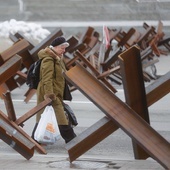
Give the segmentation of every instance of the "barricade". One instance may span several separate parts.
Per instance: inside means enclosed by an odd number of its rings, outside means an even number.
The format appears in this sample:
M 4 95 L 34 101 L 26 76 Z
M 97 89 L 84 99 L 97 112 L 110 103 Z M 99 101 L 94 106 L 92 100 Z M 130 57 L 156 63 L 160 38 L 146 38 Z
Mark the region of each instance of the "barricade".
M 85 69 L 84 67 L 77 63 L 77 65 L 65 73 L 65 78 L 69 81 L 97 106 L 109 117 L 107 118 L 105 117 L 96 123 L 96 124 L 89 128 L 83 133 L 78 136 L 69 143 L 67 144 L 66 149 L 68 150 L 69 156 L 71 162 L 75 160 L 78 157 L 107 136 L 112 133 L 117 129 L 120 128 L 126 132 L 131 138 L 137 142 L 144 151 L 139 151 L 136 157 L 144 159 L 148 155 L 157 160 L 160 164 L 166 168 L 170 168 L 169 159 L 169 154 L 170 144 L 152 128 L 149 125 L 144 119 L 148 120 L 148 114 L 145 112 L 146 115 L 143 120 L 140 115 L 139 117 L 138 113 L 131 108 L 126 104 L 121 101 L 110 91 Z M 162 82 L 167 88 L 166 92 L 161 92 L 163 93 L 156 98 L 160 98 L 169 92 L 169 80 L 167 77 L 168 81 Z M 136 97 L 139 98 L 144 95 L 143 92 Z M 141 109 L 138 110 L 142 113 L 144 113 Z M 150 139 L 154 137 L 154 141 Z M 131 74 L 128 71 L 127 75 Z M 134 50 L 135 46 L 131 49 Z M 127 94 L 129 95 L 130 95 L 127 90 Z M 154 92 L 157 89 L 153 89 Z M 151 99 L 151 95 L 149 98 Z M 157 146 L 161 146 L 158 148 Z M 137 70 L 133 71 L 136 72 Z M 151 138 L 147 137 L 150 136 Z

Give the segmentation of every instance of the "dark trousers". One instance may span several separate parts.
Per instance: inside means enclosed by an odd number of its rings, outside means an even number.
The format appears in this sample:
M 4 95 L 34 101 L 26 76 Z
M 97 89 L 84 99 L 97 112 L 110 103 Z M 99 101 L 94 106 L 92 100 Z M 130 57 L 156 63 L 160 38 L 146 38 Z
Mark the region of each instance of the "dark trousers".
M 69 125 L 59 125 L 59 127 L 60 133 L 62 137 L 65 141 L 65 143 L 67 143 L 73 139 L 75 136 L 76 138 L 76 134 L 74 132 L 73 128 Z M 36 129 L 38 125 L 38 123 L 36 123 L 32 132 L 31 138 L 32 137 L 35 141 L 34 137 L 34 134 Z
M 59 125 L 59 127 L 60 133 L 62 137 L 65 141 L 65 143 L 67 143 L 72 140 L 72 139 L 76 137 L 76 133 L 75 135 L 73 128 L 69 125 Z

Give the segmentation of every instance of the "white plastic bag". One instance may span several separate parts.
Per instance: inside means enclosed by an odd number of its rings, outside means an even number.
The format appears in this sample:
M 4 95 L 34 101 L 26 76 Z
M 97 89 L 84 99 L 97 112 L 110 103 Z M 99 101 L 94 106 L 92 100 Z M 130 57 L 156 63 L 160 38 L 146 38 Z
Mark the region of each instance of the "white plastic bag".
M 53 144 L 58 140 L 59 140 L 61 136 L 60 133 L 56 119 L 55 113 L 53 107 L 51 106 L 46 106 L 43 113 L 42 112 L 41 117 L 36 130 L 34 136 L 35 141 L 36 139 L 39 143 L 46 144 Z

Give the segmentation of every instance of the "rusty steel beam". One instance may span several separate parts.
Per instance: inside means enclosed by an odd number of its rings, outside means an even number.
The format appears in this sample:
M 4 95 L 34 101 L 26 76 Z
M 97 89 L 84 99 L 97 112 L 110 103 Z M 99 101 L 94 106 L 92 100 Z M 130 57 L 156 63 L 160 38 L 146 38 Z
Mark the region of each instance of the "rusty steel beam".
M 161 76 L 160 80 L 157 80 L 152 84 L 147 87 L 146 86 L 146 90 L 147 96 L 146 94 L 147 100 L 148 101 L 150 101 L 149 103 L 147 102 L 148 108 L 151 104 L 152 101 L 152 105 L 153 104 L 155 100 L 155 98 L 158 100 L 164 96 L 165 95 L 169 93 L 170 88 L 170 84 L 167 83 L 170 81 L 170 80 L 167 74 L 162 76 Z M 88 135 L 86 134 L 88 133 L 82 133 L 83 136 L 84 134 L 84 138 L 88 138 L 88 140 L 86 139 L 87 142 L 91 141 L 90 135 L 91 137 L 95 131 L 92 131 L 90 126 L 87 130 L 88 130 L 93 133 Z M 101 128 L 102 126 L 101 130 L 105 131 L 105 128 L 103 127 L 107 127 L 104 125 L 108 123 L 108 122 L 112 122 L 114 124 L 109 118 L 108 121 L 104 122 L 106 121 L 99 121 L 104 123 L 102 124 L 100 123 Z M 96 142 L 95 143 L 96 138 L 93 138 L 94 144 L 93 146 L 91 145 L 92 148 L 94 146 Z M 110 133 L 114 132 L 114 130 L 110 129 Z M 88 151 L 90 149 L 89 145 L 88 147 Z M 158 87 L 164 87 L 164 88 L 163 89 Z M 157 96 L 156 98 L 155 95 L 156 93 L 157 95 Z M 167 87 L 165 88 L 164 86 L 165 86 Z M 76 148 L 77 147 L 73 148 L 76 149 Z M 162 93 L 163 90 L 163 95 Z M 158 95 L 159 93 L 159 97 Z M 165 90 L 166 89 L 168 90 Z
M 18 41 L 17 42 L 7 49 L 0 54 L 1 61 L 2 59 L 3 61 L 4 62 L 13 57 L 14 55 L 19 54 L 28 49 L 30 45 L 28 41 L 24 39 Z
M 145 89 L 143 77 L 142 65 L 141 62 L 140 50 L 137 46 L 132 46 L 127 50 L 119 55 L 120 71 L 121 71 L 122 79 L 124 90 L 126 103 L 141 117 L 149 124 L 150 124 L 149 115 L 147 104 Z M 146 159 L 150 156 L 133 140 L 132 140 L 134 152 L 135 159 Z
M 21 134 L 21 133 L 4 121 L 5 120 L 0 119 L 0 138 L 11 147 L 19 153 L 28 160 L 33 156 L 34 152 L 34 147 L 35 145 Z
M 135 29 L 134 28 L 130 28 L 130 29 L 120 41 L 119 43 L 118 41 L 118 47 L 124 46 L 132 36 L 135 32 Z
M 16 116 L 12 100 L 11 95 L 9 91 L 5 92 L 7 93 L 3 93 L 3 97 L 7 112 L 8 118 L 14 122 L 19 126 L 20 125 L 21 127 L 23 123 L 33 116 L 42 109 L 46 106 L 50 104 L 52 100 L 49 98 L 48 98 L 42 102 L 37 105 L 26 113 L 22 115 L 22 116 L 17 119 Z
M 133 139 L 153 158 L 159 162 L 162 166 L 166 168 L 170 168 L 170 144 L 158 133 L 150 126 L 133 110 L 126 104 L 120 100 L 117 96 L 112 93 L 93 76 L 84 68 L 79 64 L 74 67 L 65 73 L 64 74 L 67 80 L 73 84 L 77 88 L 88 98 L 102 111 L 114 122 L 128 135 Z M 81 150 L 83 146 L 81 146 L 78 154 L 74 158 L 70 157 L 71 162 L 77 157 L 81 155 Z M 68 153 L 71 154 L 70 151 L 71 148 L 69 148 Z
M 38 58 L 37 55 L 38 51 L 39 51 L 47 46 L 49 46 L 53 40 L 54 39 L 59 36 L 62 36 L 63 34 L 62 30 L 60 28 L 59 30 L 55 30 L 42 41 L 37 45 L 35 46 L 37 47 L 32 48 L 29 52 L 35 62 Z
M 20 69 L 22 61 L 21 62 L 21 58 L 20 56 L 16 54 L 16 55 L 11 58 L 2 65 L 0 67 L 0 86 L 3 82 L 4 83 L 10 78 L 14 75 L 15 75 L 18 70 Z
M 93 125 L 83 132 L 77 137 L 75 138 L 70 142 L 66 145 L 66 149 L 70 151 L 69 152 L 70 162 L 74 161 L 75 159 L 87 151 L 98 143 L 100 142 L 108 136 L 118 129 L 120 128 L 115 124 L 106 116 L 102 118 Z M 80 151 L 80 147 L 81 149 L 81 154 Z
M 20 128 L 16 126 L 23 126 L 23 123 L 33 116 L 39 111 L 51 103 L 51 99 L 49 98 L 48 98 L 42 102 L 40 103 L 39 104 L 17 119 L 16 116 L 14 108 L 11 97 L 10 92 L 6 92 L 8 93 L 3 94 L 5 104 L 8 116 L 8 117 L 1 112 L 0 115 L 3 119 L 7 121 L 7 122 L 12 124 L 12 126 L 18 129 Z M 46 154 L 46 151 L 36 142 L 28 135 L 23 131 L 20 132 L 24 135 L 35 144 L 35 149 L 36 147 L 37 151 L 43 154 Z
M 44 108 L 46 108 L 44 107 L 48 105 L 53 101 L 49 98 L 47 98 L 47 99 L 40 103 L 36 106 L 30 110 L 26 113 L 24 114 L 15 121 L 15 122 L 17 125 L 21 125 L 26 121 L 33 116 L 38 112 Z
M 23 95 L 27 98 L 24 99 L 25 104 L 26 103 L 30 102 L 29 101 L 33 96 L 34 95 L 36 94 L 36 89 L 28 89 L 26 93 Z
M 3 97 L 6 109 L 7 113 L 9 119 L 13 121 L 16 121 L 17 118 L 16 117 L 15 111 L 12 100 L 11 96 L 9 91 L 5 92 L 7 93 L 3 93 Z
M 118 57 L 118 55 L 122 53 L 122 49 L 120 46 L 113 55 L 112 57 L 106 58 L 108 59 L 104 61 L 106 62 L 100 64 L 102 65 L 104 71 L 108 70 L 109 67 L 110 69 L 112 64 L 113 66 L 113 63 L 117 61 Z
M 106 117 L 104 117 L 96 123 L 90 127 L 88 128 L 83 132 L 76 138 L 74 139 L 66 145 L 66 149 L 69 150 L 72 161 L 74 160 L 81 155 L 86 152 L 98 143 L 114 132 L 118 128 L 119 128 L 110 118 Z M 146 91 L 147 103 L 148 107 L 152 104 L 158 100 L 162 98 L 164 95 L 169 93 L 170 89 L 170 84 L 168 84 L 170 73 L 169 74 L 167 73 L 165 76 L 164 74 L 161 78 L 161 80 L 165 80 L 160 82 L 160 79 L 155 81 L 155 82 L 147 87 L 146 86 Z M 104 135 L 106 136 L 100 135 L 98 135 L 98 131 L 105 131 L 109 132 Z M 168 90 L 164 92 L 164 90 L 162 89 L 158 87 L 160 86 L 165 86 L 169 89 Z M 156 101 L 155 100 L 155 94 L 158 94 L 159 94 L 159 96 L 157 95 Z M 84 149 L 82 151 L 81 145 L 82 147 L 82 144 Z M 81 152 L 81 154 L 79 150 L 81 147 Z M 164 93 L 162 95 L 162 90 L 163 90 Z M 99 136 L 96 137 L 96 134 Z M 166 85 L 161 85 L 164 84 Z M 98 128 L 93 128 L 96 127 Z
M 12 127 L 14 128 L 24 136 L 30 141 L 35 144 L 35 148 L 39 153 L 43 154 L 47 154 L 46 150 L 34 140 L 20 127 L 14 122 L 9 120 L 7 116 L 6 117 L 6 113 L 5 115 L 0 109 L 0 119 L 4 120 L 4 121 Z
M 28 39 L 27 38 L 22 31 L 19 31 L 14 34 L 14 35 L 10 33 L 9 37 L 13 42 L 17 42 L 18 40 L 23 39 L 27 40 L 29 43 L 30 44 L 29 49 L 30 49 L 34 48 L 34 44 L 33 46 L 32 42 L 28 41 Z
M 95 68 L 93 66 L 79 51 L 76 51 L 75 54 L 76 58 L 77 56 L 82 62 L 83 60 L 83 62 L 93 73 L 97 78 L 100 74 L 100 72 Z M 111 84 L 107 79 L 108 78 L 104 77 L 101 79 L 99 80 L 106 85 L 113 93 L 116 93 L 117 91 Z

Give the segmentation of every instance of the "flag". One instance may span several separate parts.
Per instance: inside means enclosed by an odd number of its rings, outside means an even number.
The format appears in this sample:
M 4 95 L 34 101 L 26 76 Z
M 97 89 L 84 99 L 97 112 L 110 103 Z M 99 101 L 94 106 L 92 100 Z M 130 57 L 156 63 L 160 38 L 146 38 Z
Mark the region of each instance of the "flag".
M 105 44 L 106 51 L 109 47 L 110 45 L 110 40 L 108 27 L 107 26 L 103 26 L 103 44 Z
M 101 43 L 99 53 L 98 64 L 98 68 L 99 72 L 102 72 L 101 62 L 102 64 L 104 61 L 105 53 L 107 49 L 108 49 L 110 45 L 110 41 L 109 32 L 107 26 L 104 26 L 103 24 L 103 39 Z

